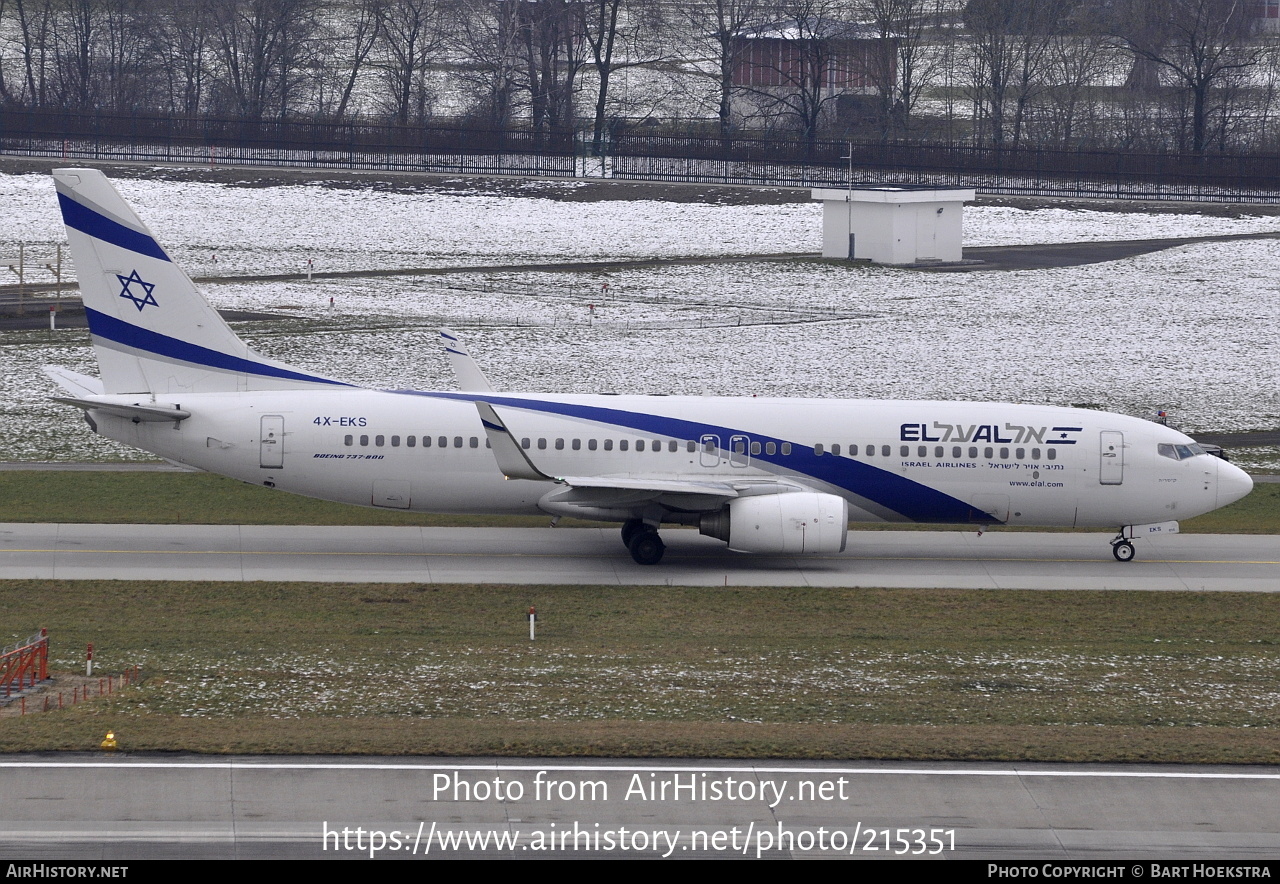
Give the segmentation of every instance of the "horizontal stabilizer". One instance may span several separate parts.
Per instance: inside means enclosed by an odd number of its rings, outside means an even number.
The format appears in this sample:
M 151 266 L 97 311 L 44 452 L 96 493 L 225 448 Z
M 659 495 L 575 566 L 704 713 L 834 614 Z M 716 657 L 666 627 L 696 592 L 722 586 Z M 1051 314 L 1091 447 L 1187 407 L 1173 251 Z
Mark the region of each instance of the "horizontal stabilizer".
M 54 401 L 87 410 L 96 410 L 138 422 L 174 422 L 186 419 L 192 416 L 190 412 L 174 407 L 106 402 L 100 400 L 65 397 L 52 397 Z
M 85 396 L 100 395 L 105 392 L 103 383 L 100 379 L 78 373 L 60 366 L 44 366 L 43 370 L 60 388 L 73 396 Z

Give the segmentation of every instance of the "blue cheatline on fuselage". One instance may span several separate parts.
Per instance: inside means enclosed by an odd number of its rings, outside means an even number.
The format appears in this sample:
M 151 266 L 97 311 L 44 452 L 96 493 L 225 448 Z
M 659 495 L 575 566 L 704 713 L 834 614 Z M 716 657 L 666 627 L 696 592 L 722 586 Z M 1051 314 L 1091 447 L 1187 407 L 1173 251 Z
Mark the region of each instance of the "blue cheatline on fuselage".
M 775 437 L 683 419 L 583 404 L 528 399 L 510 396 L 404 390 L 388 392 L 470 402 L 479 401 L 629 428 L 639 432 L 679 439 L 698 439 L 705 434 L 714 434 L 726 439 L 738 435 L 749 437 L 752 442 L 776 442 L 778 454 L 750 454 L 752 462 L 765 462 L 801 477 L 813 478 L 863 498 L 916 522 L 976 523 L 1003 524 L 1002 520 L 963 501 L 923 484 L 858 460 L 830 455 L 818 455 L 812 447 Z M 783 441 L 791 445 L 791 454 L 780 454 Z
M 203 367 L 241 374 L 249 374 L 264 377 L 303 381 L 345 387 L 354 386 L 340 381 L 312 375 L 224 353 L 143 328 L 86 307 L 85 311 L 91 333 L 96 338 L 165 358 Z
M 58 198 L 64 222 L 68 226 L 97 239 L 140 254 L 168 262 L 169 257 L 151 236 L 128 227 L 60 193 Z

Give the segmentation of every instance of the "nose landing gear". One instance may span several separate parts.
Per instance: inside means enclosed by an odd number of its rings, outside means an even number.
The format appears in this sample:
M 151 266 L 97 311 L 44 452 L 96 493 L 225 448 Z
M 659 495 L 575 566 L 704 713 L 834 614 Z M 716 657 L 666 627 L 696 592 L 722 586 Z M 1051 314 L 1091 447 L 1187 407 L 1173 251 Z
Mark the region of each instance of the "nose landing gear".
M 1111 542 L 1113 557 L 1120 562 L 1128 562 L 1133 560 L 1137 554 L 1134 546 L 1129 540 L 1125 539 L 1121 536 Z

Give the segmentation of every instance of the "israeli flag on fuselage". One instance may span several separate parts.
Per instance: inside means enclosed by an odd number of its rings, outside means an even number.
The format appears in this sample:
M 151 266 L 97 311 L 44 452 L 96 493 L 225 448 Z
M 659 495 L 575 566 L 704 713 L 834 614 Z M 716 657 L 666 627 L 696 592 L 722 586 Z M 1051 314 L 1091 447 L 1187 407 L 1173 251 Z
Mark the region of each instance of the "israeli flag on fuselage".
M 335 380 L 299 370 L 257 354 L 241 341 L 170 257 L 101 171 L 90 169 L 54 169 L 53 176 L 106 393 L 188 393 L 311 388 L 344 384 Z

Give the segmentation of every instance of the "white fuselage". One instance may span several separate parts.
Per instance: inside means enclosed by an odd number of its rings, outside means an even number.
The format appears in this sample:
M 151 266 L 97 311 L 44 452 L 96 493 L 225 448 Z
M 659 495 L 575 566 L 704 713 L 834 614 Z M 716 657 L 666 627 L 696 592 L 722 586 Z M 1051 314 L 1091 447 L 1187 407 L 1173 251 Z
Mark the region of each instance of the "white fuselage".
M 741 486 L 785 480 L 847 499 L 852 521 L 1000 523 L 1035 526 L 1113 527 L 1190 518 L 1246 494 L 1250 481 L 1238 468 L 1207 454 L 1176 460 L 1158 453 L 1159 445 L 1184 445 L 1192 441 L 1173 429 L 1141 419 L 1095 411 L 1031 405 L 900 401 L 390 392 L 344 389 L 105 397 L 125 402 L 178 406 L 192 415 L 184 421 L 138 423 L 98 411 L 91 414 L 99 432 L 119 441 L 204 470 L 312 497 L 354 504 L 444 513 L 535 513 L 554 482 L 505 479 L 489 446 L 474 400 L 481 399 L 500 407 L 508 427 L 538 470 L 550 476 L 709 480 Z

